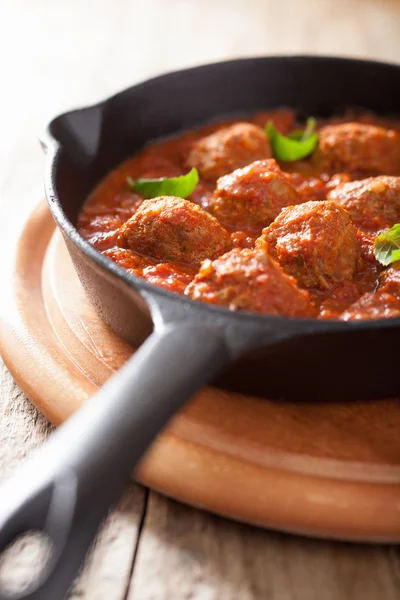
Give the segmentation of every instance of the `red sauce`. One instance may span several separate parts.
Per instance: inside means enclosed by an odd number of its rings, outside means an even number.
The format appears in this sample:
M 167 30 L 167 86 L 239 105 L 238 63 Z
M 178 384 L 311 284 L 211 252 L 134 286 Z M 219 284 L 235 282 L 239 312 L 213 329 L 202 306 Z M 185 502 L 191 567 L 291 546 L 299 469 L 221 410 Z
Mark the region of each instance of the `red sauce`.
M 154 143 L 145 148 L 138 154 L 128 159 L 104 179 L 91 194 L 81 212 L 78 225 L 81 235 L 97 249 L 128 270 L 152 283 L 182 295 L 198 271 L 201 265 L 178 263 L 135 254 L 118 246 L 118 238 L 120 227 L 135 214 L 144 199 L 140 195 L 127 190 L 127 178 L 175 176 L 188 172 L 187 157 L 195 141 L 235 122 L 225 121 L 180 134 L 174 138 Z M 383 269 L 374 258 L 373 245 L 376 232 L 359 231 L 357 235 L 360 248 L 360 262 L 352 279 L 333 284 L 327 289 L 309 289 L 313 308 L 309 314 L 324 319 L 337 319 L 365 293 L 374 292 L 379 284 L 379 277 Z M 330 190 L 343 183 L 377 174 L 378 173 L 333 171 L 319 166 L 310 158 L 294 163 L 281 163 L 280 167 L 288 176 L 292 185 L 301 195 L 304 202 L 325 200 Z M 279 110 L 268 113 L 258 113 L 245 121 L 262 126 L 270 119 L 284 135 L 297 128 L 294 113 L 289 110 Z M 257 236 L 253 230 L 245 230 L 233 219 L 223 223 L 231 237 L 232 248 L 253 249 Z M 215 183 L 201 178 L 194 192 L 188 199 L 207 211 L 213 198 Z M 400 132 L 400 123 L 382 121 L 370 114 L 362 114 L 355 117 L 331 120 L 330 123 L 342 123 L 350 120 L 393 128 Z M 366 314 L 364 318 L 373 318 Z

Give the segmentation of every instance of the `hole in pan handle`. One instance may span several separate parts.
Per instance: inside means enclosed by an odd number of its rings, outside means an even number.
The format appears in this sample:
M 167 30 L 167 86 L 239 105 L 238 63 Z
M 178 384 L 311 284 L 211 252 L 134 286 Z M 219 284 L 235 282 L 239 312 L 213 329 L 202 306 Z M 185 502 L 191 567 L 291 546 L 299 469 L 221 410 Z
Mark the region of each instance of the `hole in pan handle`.
M 202 323 L 182 323 L 163 325 L 154 332 L 129 361 L 74 415 L 50 437 L 48 442 L 13 476 L 0 487 L 0 551 L 4 550 L 16 537 L 30 529 L 42 531 L 50 538 L 53 548 L 47 567 L 32 587 L 17 595 L 11 596 L 0 588 L 0 600 L 20 599 L 31 600 L 62 600 L 78 570 L 101 522 L 129 479 L 132 471 L 155 437 L 173 415 L 201 385 L 212 378 L 229 359 L 229 352 L 218 330 L 214 331 Z

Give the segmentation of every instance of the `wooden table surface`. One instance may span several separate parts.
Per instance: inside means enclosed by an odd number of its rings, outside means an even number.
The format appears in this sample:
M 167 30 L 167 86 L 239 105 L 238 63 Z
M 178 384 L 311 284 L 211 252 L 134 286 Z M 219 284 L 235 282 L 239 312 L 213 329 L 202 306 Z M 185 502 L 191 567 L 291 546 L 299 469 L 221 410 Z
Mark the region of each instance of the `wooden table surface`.
M 96 0 L 0 0 L 0 50 L 3 87 L 0 99 L 0 226 L 10 227 L 24 210 L 28 211 L 42 195 L 42 156 L 36 137 L 44 123 L 58 112 L 94 101 L 144 78 L 172 69 L 233 57 L 272 54 L 311 53 L 348 55 L 400 62 L 400 0 Z M 393 547 L 365 546 L 310 540 L 266 531 L 234 523 L 179 504 L 132 484 L 109 518 L 99 536 L 85 568 L 69 596 L 73 600 L 254 600 L 394 600 L 400 598 L 400 563 L 398 550 Z M 3 366 L 0 375 L 0 476 L 7 476 L 48 434 L 51 428 L 26 398 Z M 31 552 L 20 552 L 15 574 L 29 573 Z

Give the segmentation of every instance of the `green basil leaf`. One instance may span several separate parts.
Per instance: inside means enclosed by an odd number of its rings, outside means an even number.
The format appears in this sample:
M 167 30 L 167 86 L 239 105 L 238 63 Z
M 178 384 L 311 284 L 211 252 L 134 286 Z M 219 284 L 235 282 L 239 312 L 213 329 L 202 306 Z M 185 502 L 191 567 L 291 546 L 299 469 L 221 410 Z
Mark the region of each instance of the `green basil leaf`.
M 400 260 L 400 224 L 395 224 L 392 228 L 380 234 L 376 239 L 374 243 L 374 251 L 375 257 L 382 265 L 387 266 L 396 261 Z
M 130 177 L 127 178 L 128 187 L 132 190 L 142 195 L 148 199 L 160 196 L 172 196 L 186 198 L 193 192 L 199 180 L 198 172 L 196 168 L 192 168 L 190 172 L 185 175 L 169 178 L 166 177 L 154 179 L 140 179 L 134 180 Z
M 303 130 L 296 130 L 289 134 L 288 138 L 291 139 L 304 142 L 308 140 L 315 132 L 316 122 L 315 118 L 311 117 L 307 118 L 306 128 Z
M 289 134 L 288 139 L 292 140 L 301 141 L 302 141 L 303 135 L 304 135 L 304 131 L 302 130 L 296 130 Z
M 293 162 L 304 158 L 311 154 L 317 146 L 319 137 L 315 131 L 315 118 L 308 118 L 306 129 L 292 132 L 288 137 L 282 135 L 276 130 L 272 122 L 268 122 L 266 126 L 266 132 L 269 138 L 275 158 L 282 161 L 289 162 Z

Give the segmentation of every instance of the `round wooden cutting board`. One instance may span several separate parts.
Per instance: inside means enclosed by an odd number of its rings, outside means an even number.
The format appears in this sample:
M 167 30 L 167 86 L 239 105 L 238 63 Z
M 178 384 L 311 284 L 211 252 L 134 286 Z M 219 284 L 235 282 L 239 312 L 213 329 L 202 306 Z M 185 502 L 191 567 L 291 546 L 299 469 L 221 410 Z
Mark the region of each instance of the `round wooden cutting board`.
M 276 401 L 233 394 L 210 386 L 200 391 L 179 414 L 152 446 L 135 476 L 139 481 L 172 497 L 226 516 L 272 528 L 311 535 L 352 540 L 400 542 L 400 400 L 390 399 L 365 402 L 301 403 Z M 8 270 L 2 280 L 0 336 L 4 360 L 22 389 L 43 413 L 56 424 L 62 423 L 132 354 L 133 349 L 115 335 L 99 318 L 85 296 L 59 233 L 54 231 L 54 224 L 43 202 L 29 217 L 18 232 L 9 232 L 7 255 L 3 254 L 4 265 Z M 136 397 L 132 389 L 132 403 Z

